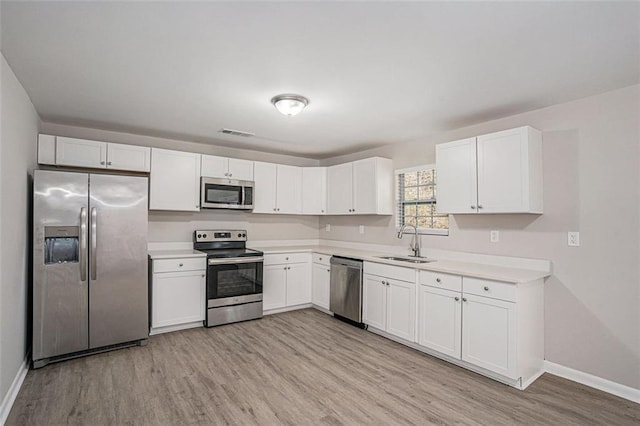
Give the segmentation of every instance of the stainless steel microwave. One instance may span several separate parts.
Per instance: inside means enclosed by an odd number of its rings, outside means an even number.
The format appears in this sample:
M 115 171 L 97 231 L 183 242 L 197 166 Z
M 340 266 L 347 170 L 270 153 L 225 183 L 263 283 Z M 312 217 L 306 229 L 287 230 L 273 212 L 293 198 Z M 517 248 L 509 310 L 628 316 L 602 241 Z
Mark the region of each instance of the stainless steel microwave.
M 218 178 L 201 177 L 201 208 L 229 209 L 242 209 L 251 210 L 254 206 L 254 181 L 235 180 Z

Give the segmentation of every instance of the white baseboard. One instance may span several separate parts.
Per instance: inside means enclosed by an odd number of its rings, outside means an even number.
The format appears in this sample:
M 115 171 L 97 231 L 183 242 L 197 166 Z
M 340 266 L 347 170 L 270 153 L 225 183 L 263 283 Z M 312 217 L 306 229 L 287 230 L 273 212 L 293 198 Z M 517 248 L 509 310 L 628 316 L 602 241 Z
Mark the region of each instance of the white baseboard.
M 174 325 L 152 328 L 149 333 L 150 336 L 171 332 L 188 329 L 202 327 L 204 326 L 202 320 L 198 321 L 182 324 Z
M 577 382 L 585 385 L 640 404 L 640 390 L 605 379 L 577 370 L 547 361 L 545 361 L 545 372 Z
M 24 360 L 16 374 L 16 375 L 4 398 L 0 407 L 0 425 L 4 425 L 8 417 L 17 396 L 26 376 L 29 369 L 30 356 L 29 353 Z
M 281 308 L 277 308 L 268 310 L 264 310 L 263 313 L 264 316 L 270 315 L 287 312 L 297 310 L 303 309 L 310 308 L 313 306 L 311 303 L 305 303 L 307 304 L 303 304 L 285 307 Z

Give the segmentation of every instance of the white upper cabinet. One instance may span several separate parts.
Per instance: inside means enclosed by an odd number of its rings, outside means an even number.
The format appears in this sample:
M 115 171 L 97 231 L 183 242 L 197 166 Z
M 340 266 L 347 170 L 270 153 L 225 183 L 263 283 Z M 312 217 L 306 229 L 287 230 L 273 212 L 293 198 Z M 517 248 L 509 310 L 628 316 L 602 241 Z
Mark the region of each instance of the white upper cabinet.
M 38 164 L 44 164 L 79 167 L 147 172 L 150 172 L 150 148 L 146 147 L 89 140 L 46 135 L 39 135 L 38 144 Z
M 302 210 L 302 169 L 298 167 L 259 162 L 255 162 L 254 167 L 255 191 L 255 200 L 253 213 L 299 214 Z
M 108 143 L 107 146 L 107 168 L 111 169 L 122 170 L 146 172 L 150 172 L 151 149 L 147 147 L 119 144 Z
M 187 152 L 175 151 L 153 148 L 151 152 L 151 164 L 149 206 L 151 210 L 199 211 L 200 203 L 200 177 L 201 155 Z
M 328 167 L 328 179 L 327 213 L 332 214 L 370 214 L 391 215 L 393 211 L 393 173 L 391 160 L 378 157 L 374 157 L 349 163 Z
M 526 126 L 453 142 L 436 145 L 437 181 L 437 208 L 439 213 L 543 213 L 542 176 L 542 133 L 532 127 Z
M 352 178 L 352 163 L 347 163 L 328 167 L 327 172 L 327 179 L 328 183 L 327 194 L 327 212 L 330 214 L 352 214 L 352 203 L 353 199 L 352 194 L 353 189 Z
M 81 139 L 61 137 L 56 137 L 56 165 L 63 165 L 80 167 L 99 168 L 106 168 L 107 154 L 107 143 L 103 142 Z
M 225 178 L 237 180 L 243 180 L 254 181 L 254 164 L 252 161 L 209 155 L 202 155 L 201 171 L 201 175 L 205 177 Z
M 327 210 L 327 167 L 304 167 L 302 170 L 302 214 L 324 215 Z

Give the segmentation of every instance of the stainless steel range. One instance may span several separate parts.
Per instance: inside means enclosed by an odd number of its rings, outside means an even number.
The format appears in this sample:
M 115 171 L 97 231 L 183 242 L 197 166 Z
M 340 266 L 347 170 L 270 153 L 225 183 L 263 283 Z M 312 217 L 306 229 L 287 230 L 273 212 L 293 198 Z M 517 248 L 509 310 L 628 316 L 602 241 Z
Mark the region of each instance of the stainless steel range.
M 207 327 L 260 318 L 262 317 L 263 269 L 263 252 L 246 248 L 247 230 L 195 230 L 194 235 L 194 249 L 207 253 L 207 275 L 206 279 L 207 313 L 205 323 Z

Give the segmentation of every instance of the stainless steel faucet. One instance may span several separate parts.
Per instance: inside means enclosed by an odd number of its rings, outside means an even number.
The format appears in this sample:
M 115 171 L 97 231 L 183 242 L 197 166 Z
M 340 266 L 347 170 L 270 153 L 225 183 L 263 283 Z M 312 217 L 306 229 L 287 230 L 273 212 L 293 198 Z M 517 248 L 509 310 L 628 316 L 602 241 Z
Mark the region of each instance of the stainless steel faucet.
M 398 238 L 402 240 L 403 233 L 406 227 L 413 227 L 415 232 L 411 244 L 410 242 L 410 247 L 414 254 L 411 256 L 415 257 L 419 257 L 421 256 L 420 252 L 421 248 L 420 239 L 418 229 L 415 225 L 411 224 L 403 224 L 398 233 Z

